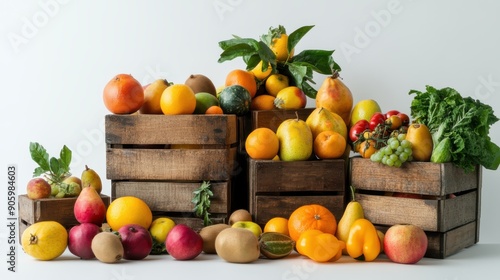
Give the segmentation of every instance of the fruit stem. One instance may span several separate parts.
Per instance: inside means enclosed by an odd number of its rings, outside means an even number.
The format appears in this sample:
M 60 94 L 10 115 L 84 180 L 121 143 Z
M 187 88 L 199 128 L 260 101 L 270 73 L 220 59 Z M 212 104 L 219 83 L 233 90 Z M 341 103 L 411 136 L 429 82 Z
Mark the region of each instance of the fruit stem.
M 354 202 L 355 200 L 355 187 L 351 185 L 350 187 L 351 195 L 352 199 L 350 200 Z
M 333 70 L 331 78 L 334 79 L 335 79 L 339 78 L 339 74 L 338 70 L 334 69 L 336 70 Z
M 37 236 L 30 233 L 30 237 L 29 241 L 30 241 L 29 243 L 30 245 L 37 244 L 38 239 Z

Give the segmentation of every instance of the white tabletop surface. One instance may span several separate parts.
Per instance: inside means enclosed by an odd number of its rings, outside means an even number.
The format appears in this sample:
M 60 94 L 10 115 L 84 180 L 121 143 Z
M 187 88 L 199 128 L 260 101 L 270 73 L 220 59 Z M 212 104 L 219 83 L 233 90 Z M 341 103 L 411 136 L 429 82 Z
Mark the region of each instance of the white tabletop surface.
M 419 263 L 412 265 L 394 264 L 383 255 L 373 262 L 361 262 L 345 256 L 335 263 L 320 264 L 293 253 L 286 258 L 277 260 L 261 259 L 249 264 L 237 264 L 227 263 L 216 255 L 208 255 L 203 253 L 193 260 L 185 261 L 178 261 L 167 255 L 151 256 L 139 261 L 123 261 L 113 264 L 102 263 L 97 260 L 81 260 L 72 255 L 68 250 L 60 257 L 52 261 L 37 261 L 20 250 L 16 273 L 6 272 L 6 266 L 2 271 L 3 279 L 84 279 L 127 280 L 150 279 L 253 279 L 295 279 L 299 280 L 306 279 L 439 279 L 444 280 L 479 279 L 500 279 L 500 244 L 486 244 L 478 243 L 444 259 L 423 258 Z

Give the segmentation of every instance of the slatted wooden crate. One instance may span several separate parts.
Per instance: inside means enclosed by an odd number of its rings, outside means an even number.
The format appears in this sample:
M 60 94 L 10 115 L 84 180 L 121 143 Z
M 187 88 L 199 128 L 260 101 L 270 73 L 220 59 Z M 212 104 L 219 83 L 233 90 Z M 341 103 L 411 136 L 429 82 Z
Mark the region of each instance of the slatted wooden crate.
M 280 216 L 286 218 L 297 208 L 306 204 L 320 204 L 330 209 L 339 220 L 345 205 L 345 193 L 347 178 L 348 149 L 342 159 L 328 160 L 317 160 L 312 157 L 310 160 L 289 162 L 280 161 L 248 159 L 249 210 L 256 222 L 262 226 L 272 217 Z M 315 108 L 306 108 L 297 110 L 272 110 L 252 111 L 252 129 L 266 127 L 276 132 L 280 124 L 285 120 L 298 118 L 305 121 L 310 114 Z
M 176 116 L 154 115 L 107 115 L 105 121 L 107 147 L 106 152 L 106 175 L 112 184 L 112 199 L 123 196 L 132 195 L 143 199 L 150 207 L 155 215 L 167 215 L 179 223 L 185 223 L 197 229 L 203 225 L 202 219 L 194 216 L 193 211 L 194 206 L 191 202 L 193 191 L 197 189 L 203 181 L 210 181 L 214 195 L 210 210 L 214 222 L 224 222 L 231 208 L 231 182 L 239 172 L 233 168 L 237 166 L 238 132 L 238 118 L 234 115 L 180 115 Z
M 18 215 L 19 227 L 19 236 L 21 237 L 23 231 L 29 226 L 37 222 L 46 221 L 55 221 L 61 223 L 65 228 L 69 229 L 73 226 L 79 224 L 74 215 L 74 205 L 76 201 L 77 197 L 67 198 L 54 198 L 38 199 L 34 200 L 27 197 L 28 196 L 24 194 L 18 196 L 18 201 L 19 211 Z M 101 193 L 101 197 L 107 208 L 110 202 L 110 197 Z
M 468 173 L 450 163 L 439 164 L 427 162 L 414 162 L 406 163 L 400 168 L 390 167 L 369 161 L 371 160 L 355 157 L 351 159 L 351 183 L 357 190 L 356 198 L 362 204 L 367 218 L 383 229 L 395 224 L 414 224 L 425 230 L 429 240 L 426 256 L 433 258 L 445 258 L 467 247 L 471 246 L 479 241 L 480 202 L 481 186 L 481 167 Z

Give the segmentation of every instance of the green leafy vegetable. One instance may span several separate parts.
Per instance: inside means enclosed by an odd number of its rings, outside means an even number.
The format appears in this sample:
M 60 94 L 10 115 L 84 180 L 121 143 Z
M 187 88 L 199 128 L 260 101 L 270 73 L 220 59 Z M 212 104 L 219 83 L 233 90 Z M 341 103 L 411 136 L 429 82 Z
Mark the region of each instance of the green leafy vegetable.
M 193 191 L 194 196 L 191 202 L 195 204 L 195 206 L 193 210 L 196 216 L 202 218 L 205 226 L 212 224 L 212 220 L 210 218 L 209 208 L 211 203 L 210 199 L 213 195 L 213 193 L 210 189 L 211 185 L 209 181 L 204 181 L 197 190 Z
M 317 90 L 312 87 L 310 83 L 314 84 L 313 77 L 313 72 L 329 75 L 335 71 L 340 72 L 341 68 L 334 60 L 332 56 L 334 51 L 320 50 L 305 50 L 298 54 L 289 58 L 284 62 L 278 62 L 274 53 L 271 48 L 274 39 L 279 38 L 282 34 L 286 34 L 286 29 L 280 25 L 276 28 L 270 27 L 268 33 L 261 36 L 259 41 L 251 38 L 244 38 L 234 35 L 232 39 L 219 42 L 219 46 L 223 50 L 218 61 L 220 63 L 231 60 L 241 56 L 246 64 L 246 70 L 250 70 L 256 67 L 260 61 L 263 61 L 262 66 L 262 72 L 266 71 L 270 66 L 272 69 L 272 73 L 281 73 L 290 77 L 292 82 L 291 84 L 301 88 L 308 97 L 315 98 Z M 292 32 L 288 36 L 287 48 L 289 52 L 294 49 L 299 42 L 315 25 L 303 26 Z
M 434 153 L 451 153 L 451 162 L 467 171 L 472 171 L 477 164 L 491 170 L 496 170 L 500 163 L 500 147 L 491 141 L 489 134 L 490 127 L 500 119 L 495 116 L 492 107 L 470 97 L 463 98 L 455 89 L 451 88 L 436 89 L 430 86 L 426 86 L 426 91 L 422 92 L 415 90 L 409 92 L 410 95 L 415 95 L 411 105 L 411 115 L 415 122 L 425 124 L 429 129 L 432 135 L 434 144 Z M 449 156 L 446 154 L 441 155 L 437 154 L 434 158 L 445 159 Z M 449 147 L 449 151 L 445 151 L 442 147 Z

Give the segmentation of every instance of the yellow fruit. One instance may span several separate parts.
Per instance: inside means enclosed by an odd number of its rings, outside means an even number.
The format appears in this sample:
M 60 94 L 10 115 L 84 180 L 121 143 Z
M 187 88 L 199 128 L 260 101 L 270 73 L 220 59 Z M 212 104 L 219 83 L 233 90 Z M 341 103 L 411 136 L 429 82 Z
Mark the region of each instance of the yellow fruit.
M 188 86 L 183 84 L 175 84 L 166 88 L 161 95 L 160 104 L 163 114 L 168 115 L 191 114 L 193 113 L 196 107 L 196 99 L 195 94 L 192 89 Z
M 256 96 L 251 100 L 250 109 L 253 110 L 272 110 L 277 108 L 274 105 L 274 103 L 275 97 L 271 95 L 267 94 L 264 94 Z
M 304 92 L 299 88 L 295 86 L 289 86 L 279 91 L 275 98 L 274 103 L 275 107 L 279 109 L 298 109 L 305 108 L 307 102 L 307 98 Z
M 314 140 L 321 132 L 330 130 L 338 133 L 347 139 L 347 127 L 343 119 L 339 115 L 321 107 L 322 108 L 317 108 L 312 111 L 307 118 L 306 121 L 311 130 L 313 135 Z
M 279 157 L 281 161 L 290 161 L 307 160 L 312 155 L 313 149 L 313 139 L 311 130 L 304 120 L 300 120 L 297 115 L 297 119 L 288 119 L 284 121 L 278 126 L 276 134 L 279 140 Z
M 263 81 L 271 74 L 272 70 L 272 69 L 271 65 L 268 65 L 268 68 L 263 73 L 262 69 L 263 61 L 261 61 L 257 64 L 258 65 L 251 70 L 251 71 L 258 80 Z
M 29 255 L 40 260 L 51 260 L 60 256 L 67 248 L 68 236 L 67 230 L 59 223 L 54 221 L 41 221 L 43 222 L 38 222 L 31 225 L 23 231 L 21 238 L 22 246 L 23 250 Z
M 285 75 L 277 73 L 275 74 L 271 74 L 266 80 L 265 84 L 265 88 L 268 94 L 273 96 L 276 97 L 279 92 L 283 89 L 289 86 L 289 78 Z
M 139 111 L 142 114 L 163 114 L 160 104 L 161 97 L 163 92 L 169 85 L 168 81 L 164 79 L 157 79 L 149 85 L 144 89 L 144 102 L 142 106 Z
M 171 219 L 166 217 L 160 217 L 153 220 L 149 229 L 150 232 L 152 237 L 153 238 L 160 243 L 165 242 L 167 234 L 169 233 L 171 229 L 175 226 L 175 222 Z
M 318 90 L 316 97 L 316 108 L 324 107 L 332 112 L 336 113 L 341 116 L 344 121 L 346 125 L 350 124 L 350 120 L 351 112 L 353 105 L 353 97 L 351 92 L 347 86 L 339 79 L 338 73 L 335 72 L 333 75 L 326 78 Z
M 414 161 L 429 161 L 431 157 L 433 148 L 433 143 L 431 134 L 427 126 L 423 124 L 411 124 L 408 128 L 405 139 L 412 143 L 412 156 Z
M 288 226 L 288 220 L 287 218 L 279 217 L 274 217 L 269 220 L 265 225 L 263 230 L 264 234 L 266 232 L 275 232 L 287 235 L 289 235 Z
M 281 34 L 281 36 L 272 40 L 272 43 L 270 47 L 273 52 L 274 52 L 276 56 L 276 60 L 279 62 L 284 62 L 286 61 L 294 55 L 294 49 L 291 50 L 289 54 L 288 49 L 288 35 L 286 34 Z
M 371 99 L 366 99 L 358 102 L 353 108 L 351 113 L 350 124 L 349 124 L 351 127 L 357 122 L 362 119 L 369 121 L 373 114 L 377 112 L 381 112 L 381 109 L 379 105 L 375 100 Z
M 141 199 L 133 196 L 122 196 L 124 197 L 119 197 L 113 200 L 108 207 L 106 214 L 106 220 L 112 230 L 117 231 L 123 226 L 127 224 L 137 224 L 147 229 L 151 226 L 153 216 L 151 210 L 147 204 Z

